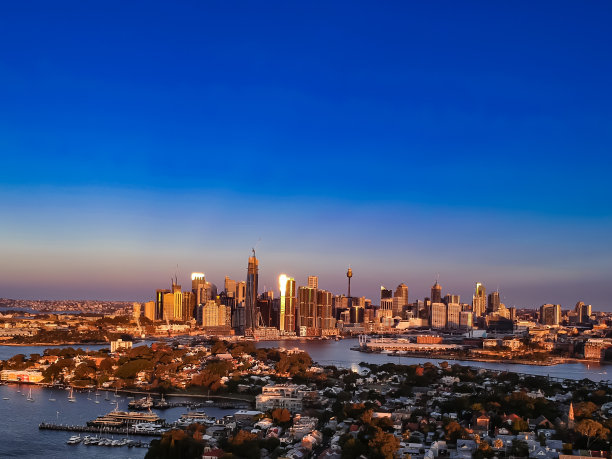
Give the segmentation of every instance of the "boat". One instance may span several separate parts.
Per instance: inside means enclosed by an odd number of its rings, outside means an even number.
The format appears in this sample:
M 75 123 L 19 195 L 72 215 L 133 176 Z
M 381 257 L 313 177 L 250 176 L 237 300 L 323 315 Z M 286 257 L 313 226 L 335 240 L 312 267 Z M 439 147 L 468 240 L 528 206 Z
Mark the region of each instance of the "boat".
M 47 400 L 54 402 L 57 400 L 54 398 L 50 398 Z
M 158 402 L 154 402 L 153 407 L 159 409 L 165 409 L 170 407 L 170 405 L 165 399 L 163 393 L 161 397 L 161 398 Z
M 30 387 L 28 395 L 26 399 L 27 400 L 31 402 L 35 401 L 34 400 L 34 398 L 32 396 L 32 390 Z
M 153 405 L 153 401 L 150 395 L 137 400 L 129 401 L 128 406 L 129 408 L 137 410 L 145 410 L 149 409 L 154 406 Z
M 11 400 L 7 397 L 3 397 L 3 400 Z
M 71 402 L 76 402 L 76 399 L 73 394 L 73 389 L 71 386 L 70 391 L 68 398 L 68 401 Z
M 87 426 L 104 427 L 123 427 L 143 423 L 156 423 L 163 424 L 164 420 L 152 412 L 143 413 L 141 412 L 128 412 L 120 411 L 116 408 L 108 414 L 101 416 L 99 416 L 92 421 L 87 422 Z
M 66 443 L 70 445 L 75 445 L 81 442 L 82 440 L 83 439 L 79 436 L 73 436 L 69 438 L 69 439 Z
M 101 402 L 98 400 L 99 394 L 100 393 L 96 392 L 95 397 L 95 403 L 98 404 Z

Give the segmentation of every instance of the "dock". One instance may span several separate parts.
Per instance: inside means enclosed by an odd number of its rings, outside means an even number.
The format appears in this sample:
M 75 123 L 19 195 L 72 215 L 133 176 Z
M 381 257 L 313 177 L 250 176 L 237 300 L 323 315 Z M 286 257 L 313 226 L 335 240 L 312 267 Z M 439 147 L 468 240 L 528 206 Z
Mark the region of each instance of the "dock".
M 147 436 L 160 437 L 163 432 L 156 432 L 136 431 L 132 428 L 124 427 L 97 427 L 78 425 L 71 425 L 48 423 L 39 423 L 39 430 L 47 430 L 88 433 L 116 435 L 134 435 Z

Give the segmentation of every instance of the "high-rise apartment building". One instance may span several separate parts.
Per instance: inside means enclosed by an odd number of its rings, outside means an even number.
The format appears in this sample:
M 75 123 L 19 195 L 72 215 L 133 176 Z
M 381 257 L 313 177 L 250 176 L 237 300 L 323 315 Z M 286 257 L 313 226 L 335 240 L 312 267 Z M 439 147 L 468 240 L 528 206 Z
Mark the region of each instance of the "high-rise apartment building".
M 257 307 L 258 285 L 258 261 L 255 256 L 255 252 L 253 249 L 253 256 L 249 257 L 247 272 L 245 310 L 246 318 L 245 329 L 254 329 L 258 326 L 257 319 Z
M 296 284 L 294 278 L 287 278 L 286 283 L 285 293 L 284 310 L 284 326 L 283 330 L 287 333 L 291 334 L 295 333 L 296 319 L 295 315 L 296 313 Z
M 388 289 L 383 286 L 381 286 L 381 292 L 380 297 L 382 302 L 383 299 L 388 299 L 392 298 L 393 294 L 392 290 L 390 289 Z
M 316 322 L 317 300 L 317 290 L 311 287 L 301 286 L 298 289 L 298 306 L 297 310 L 298 316 L 298 326 L 300 331 L 300 335 L 307 336 L 316 336 Z
M 308 276 L 308 287 L 311 288 L 318 289 L 318 277 L 316 276 Z
M 486 311 L 487 302 L 486 291 L 485 287 L 480 283 L 476 283 L 475 294 L 474 292 L 472 303 L 472 310 L 475 317 L 480 317 L 484 315 Z
M 322 290 L 317 290 L 317 328 L 324 330 L 331 330 L 335 328 L 335 320 L 333 316 L 332 303 L 332 293 L 328 291 Z

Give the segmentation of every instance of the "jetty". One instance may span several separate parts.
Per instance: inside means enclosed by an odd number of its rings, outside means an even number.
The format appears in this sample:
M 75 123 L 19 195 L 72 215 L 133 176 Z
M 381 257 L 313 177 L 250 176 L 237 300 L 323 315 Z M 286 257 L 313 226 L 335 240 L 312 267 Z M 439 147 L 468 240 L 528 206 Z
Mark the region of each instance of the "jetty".
M 114 435 L 135 435 L 159 437 L 161 436 L 163 432 L 145 431 L 140 431 L 130 427 L 100 427 L 77 425 L 72 425 L 49 423 L 44 422 L 39 424 L 39 430 L 51 430 L 58 431 L 77 432 Z

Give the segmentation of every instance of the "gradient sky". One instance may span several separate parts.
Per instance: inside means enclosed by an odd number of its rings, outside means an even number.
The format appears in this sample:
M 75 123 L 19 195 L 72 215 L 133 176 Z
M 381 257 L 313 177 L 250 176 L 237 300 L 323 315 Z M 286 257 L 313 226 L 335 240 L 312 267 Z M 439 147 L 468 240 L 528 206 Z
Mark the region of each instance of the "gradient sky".
M 225 275 L 244 280 L 250 248 L 257 244 L 261 286 L 276 287 L 278 274 L 285 272 L 304 284 L 308 274 L 318 274 L 322 288 L 345 293 L 347 265 L 354 269 L 352 293 L 378 299 L 380 285 L 408 284 L 411 301 L 426 296 L 438 272 L 444 293 L 457 293 L 470 302 L 474 283 L 481 280 L 489 290 L 499 288 L 507 306 L 534 307 L 550 301 L 571 308 L 579 299 L 592 304 L 595 310 L 612 310 L 612 211 L 610 181 L 612 170 L 612 2 L 597 2 L 262 2 L 40 2 L 4 2 L 0 7 L 0 273 L 0 297 L 147 300 L 178 270 L 179 281 L 187 287 L 190 271 L 205 271 L 207 279 L 222 287 Z

